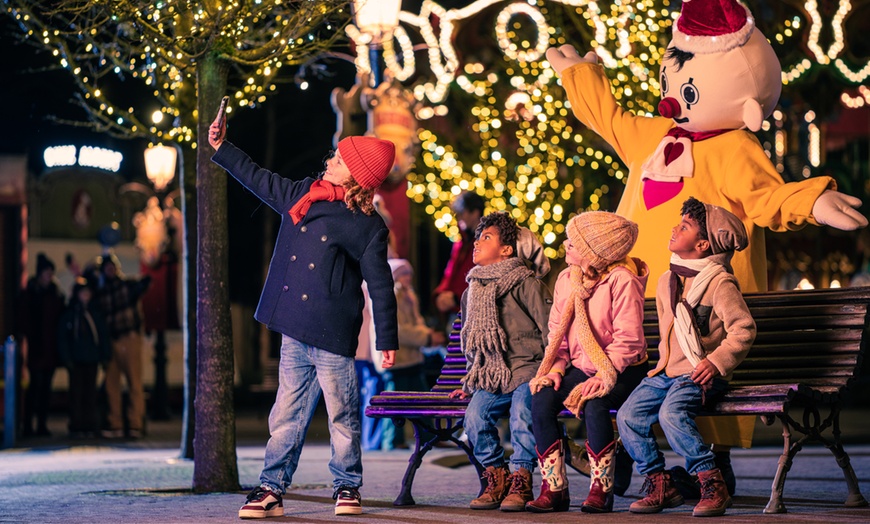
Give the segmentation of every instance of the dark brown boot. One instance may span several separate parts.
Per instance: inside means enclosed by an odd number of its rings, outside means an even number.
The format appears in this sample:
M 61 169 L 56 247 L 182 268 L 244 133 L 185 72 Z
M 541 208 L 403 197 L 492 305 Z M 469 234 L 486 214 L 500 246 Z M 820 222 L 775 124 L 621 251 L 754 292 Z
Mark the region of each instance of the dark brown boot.
M 647 475 L 641 491 L 647 493 L 644 498 L 631 504 L 628 511 L 635 513 L 657 513 L 666 508 L 671 508 L 679 506 L 684 503 L 684 499 L 675 486 L 668 472 L 664 471 L 653 473 Z
M 693 511 L 693 516 L 698 517 L 721 516 L 725 514 L 727 508 L 731 506 L 732 500 L 728 492 L 725 481 L 720 470 L 718 468 L 710 470 L 698 472 L 698 478 L 701 485 L 701 498 L 699 502 L 695 507 Z
M 515 512 L 524 511 L 526 503 L 533 500 L 532 485 L 532 475 L 530 471 L 524 468 L 520 468 L 508 477 L 509 490 L 506 497 L 502 502 L 500 506 L 501 511 Z
M 509 472 L 506 466 L 497 467 L 491 466 L 485 469 L 482 478 L 486 480 L 487 484 L 482 495 L 471 501 L 470 506 L 471 509 L 485 510 L 498 509 L 501 503 L 507 495 L 509 487 L 507 480 L 509 475 Z
M 566 470 L 566 459 L 561 439 L 552 445 L 542 454 L 538 452 L 539 465 L 542 476 L 542 485 L 540 494 L 536 500 L 526 503 L 526 511 L 537 513 L 556 512 L 568 511 L 570 503 Z
M 615 456 L 616 450 L 615 441 L 611 442 L 596 455 L 587 441 L 586 445 L 590 463 L 590 474 L 591 481 L 589 493 L 580 510 L 587 513 L 606 513 L 612 511 L 614 494 L 613 489 L 615 466 Z

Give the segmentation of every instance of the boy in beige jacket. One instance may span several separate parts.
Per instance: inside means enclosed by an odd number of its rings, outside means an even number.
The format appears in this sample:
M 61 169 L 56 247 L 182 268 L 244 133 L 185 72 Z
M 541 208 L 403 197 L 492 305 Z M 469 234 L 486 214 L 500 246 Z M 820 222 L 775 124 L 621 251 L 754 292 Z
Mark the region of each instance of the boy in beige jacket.
M 698 432 L 695 420 L 706 399 L 723 391 L 735 368 L 744 358 L 755 339 L 756 327 L 731 269 L 730 261 L 734 251 L 744 249 L 748 244 L 745 228 L 737 217 L 725 209 L 707 204 L 690 197 L 682 206 L 680 222 L 673 230 L 669 245 L 671 255 L 670 269 L 659 279 L 656 300 L 661 338 L 658 364 L 632 393 L 617 413 L 617 423 L 625 448 L 636 462 L 638 472 L 646 477 L 646 497 L 632 504 L 629 509 L 636 513 L 653 513 L 683 504 L 683 499 L 665 468 L 665 462 L 652 430 L 653 424 L 659 423 L 674 451 L 685 458 L 688 473 L 697 474 L 701 485 L 701 499 L 693 511 L 694 516 L 721 516 L 732 502 L 720 471 L 714 463 L 714 454 Z

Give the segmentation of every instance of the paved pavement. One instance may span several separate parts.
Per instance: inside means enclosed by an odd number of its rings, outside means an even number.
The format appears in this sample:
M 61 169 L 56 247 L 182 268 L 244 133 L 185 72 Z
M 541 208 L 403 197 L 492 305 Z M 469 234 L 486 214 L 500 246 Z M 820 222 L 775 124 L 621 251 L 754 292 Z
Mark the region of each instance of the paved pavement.
M 197 522 L 239 522 L 236 511 L 244 501 L 244 492 L 195 495 L 190 492 L 194 463 L 178 458 L 179 421 L 151 423 L 147 437 L 133 442 L 96 441 L 89 443 L 47 438 L 21 442 L 22 447 L 0 451 L 0 522 L 81 523 L 104 522 L 146 523 Z M 417 506 L 398 508 L 392 506 L 409 456 L 408 450 L 364 453 L 365 484 L 362 489 L 365 514 L 353 517 L 334 517 L 328 467 L 329 449 L 325 424 L 319 417 L 313 425 L 291 489 L 285 497 L 285 517 L 267 521 L 302 523 L 342 522 L 377 523 L 431 523 L 530 522 L 553 523 L 586 518 L 601 523 L 692 522 L 691 504 L 649 516 L 628 514 L 627 506 L 637 498 L 642 481 L 636 474 L 627 497 L 616 497 L 615 513 L 604 515 L 585 515 L 578 509 L 588 490 L 588 479 L 570 471 L 572 512 L 546 515 L 519 514 L 469 510 L 467 505 L 479 486 L 475 473 L 459 451 L 435 449 L 426 456 L 413 487 Z M 841 470 L 825 447 L 812 445 L 800 452 L 788 476 L 785 491 L 786 514 L 763 516 L 782 443 L 776 443 L 778 429 L 760 427 L 755 449 L 733 451 L 733 464 L 738 477 L 738 495 L 723 521 L 755 523 L 870 522 L 870 508 L 847 508 L 842 505 L 847 493 Z M 237 420 L 239 476 L 243 488 L 255 486 L 262 463 L 266 433 L 265 413 L 244 413 Z M 863 493 L 870 498 L 870 434 L 861 421 L 857 433 L 851 425 L 843 428 L 849 454 Z M 51 431 L 61 434 L 64 420 L 52 420 Z M 850 420 L 867 421 L 866 411 L 849 414 Z M 676 455 L 666 453 L 669 464 L 679 464 Z

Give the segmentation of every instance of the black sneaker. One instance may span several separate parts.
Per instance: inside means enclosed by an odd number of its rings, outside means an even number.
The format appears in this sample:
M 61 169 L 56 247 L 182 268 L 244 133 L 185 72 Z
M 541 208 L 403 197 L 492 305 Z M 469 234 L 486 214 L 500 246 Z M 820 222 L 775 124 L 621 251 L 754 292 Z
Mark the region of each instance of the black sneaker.
M 272 517 L 283 517 L 283 505 L 282 496 L 262 486 L 258 486 L 248 494 L 246 504 L 239 509 L 239 518 L 248 519 Z
M 335 515 L 357 515 L 362 513 L 361 498 L 357 487 L 341 486 L 334 492 L 333 497 L 335 501 Z

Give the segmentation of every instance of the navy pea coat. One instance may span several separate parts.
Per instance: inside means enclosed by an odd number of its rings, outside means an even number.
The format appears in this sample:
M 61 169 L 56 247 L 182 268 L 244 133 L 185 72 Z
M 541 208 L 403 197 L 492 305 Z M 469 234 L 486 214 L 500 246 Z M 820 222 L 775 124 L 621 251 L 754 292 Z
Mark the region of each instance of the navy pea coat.
M 312 204 L 308 213 L 298 224 L 294 224 L 289 214 L 291 207 L 309 191 L 314 178 L 292 181 L 258 166 L 243 152 L 225 140 L 212 159 L 281 216 L 281 223 L 268 274 L 255 315 L 256 319 L 269 328 L 302 342 L 336 354 L 351 357 L 355 355 L 361 326 L 364 301 L 362 282 L 366 280 L 372 303 L 378 350 L 398 350 L 397 323 L 397 309 L 391 272 L 387 260 L 388 230 L 379 214 L 367 215 L 349 210 L 343 201 L 317 201 Z

